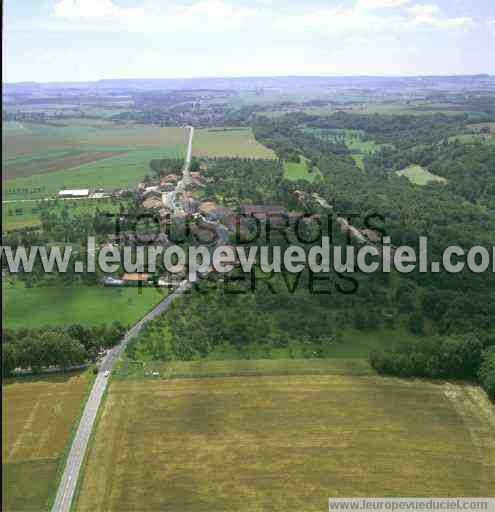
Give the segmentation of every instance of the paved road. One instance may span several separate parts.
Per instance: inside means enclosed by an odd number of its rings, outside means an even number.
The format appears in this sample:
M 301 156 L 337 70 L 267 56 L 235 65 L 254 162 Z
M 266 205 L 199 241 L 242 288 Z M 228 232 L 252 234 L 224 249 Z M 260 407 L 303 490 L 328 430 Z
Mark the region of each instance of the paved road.
M 189 139 L 188 146 L 185 163 L 185 168 L 183 169 L 187 172 L 189 169 L 191 163 L 192 155 L 192 148 L 194 133 L 194 127 L 190 126 L 187 127 L 190 129 L 190 134 Z
M 108 383 L 108 378 L 104 375 L 106 371 L 111 372 L 130 340 L 136 337 L 145 324 L 165 312 L 173 301 L 190 288 L 190 283 L 186 280 L 181 283 L 179 287 L 129 330 L 119 344 L 108 352 L 100 366 L 100 371 L 97 376 L 84 410 L 66 462 L 66 466 L 59 485 L 52 512 L 70 512 L 72 502 L 87 447 L 100 405 Z M 189 127 L 190 134 L 184 170 L 184 174 L 188 174 L 192 156 L 192 145 L 194 133 L 194 127 Z
M 145 324 L 163 313 L 169 308 L 171 303 L 190 288 L 190 283 L 183 281 L 179 287 L 129 330 L 119 344 L 109 351 L 102 362 L 100 371 L 97 376 L 84 410 L 66 462 L 66 466 L 62 477 L 52 510 L 54 512 L 69 512 L 87 447 L 90 436 L 95 422 L 99 407 L 108 383 L 108 378 L 103 374 L 107 371 L 112 371 L 118 359 L 125 349 L 129 341 L 138 335 Z

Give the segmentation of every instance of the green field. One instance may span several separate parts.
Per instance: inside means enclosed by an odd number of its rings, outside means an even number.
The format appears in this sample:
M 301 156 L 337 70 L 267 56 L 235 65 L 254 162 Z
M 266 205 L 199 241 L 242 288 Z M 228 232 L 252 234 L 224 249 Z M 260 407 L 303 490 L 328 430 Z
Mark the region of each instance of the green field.
M 308 181 L 313 182 L 319 177 L 321 177 L 321 172 L 317 169 L 313 169 L 313 171 L 309 173 L 309 160 L 301 156 L 300 158 L 300 162 L 294 162 L 284 161 L 284 178 L 291 181 L 304 180 Z
M 63 200 L 45 201 L 41 202 L 36 200 L 30 201 L 16 201 L 3 204 L 2 212 L 3 230 L 6 231 L 32 226 L 36 226 L 40 225 L 40 209 L 46 207 L 52 211 L 56 210 L 60 212 L 63 208 L 67 208 L 70 213 L 77 214 L 92 214 L 97 210 L 108 212 L 118 212 L 121 204 L 121 200 L 108 199 L 88 200 L 81 200 Z
M 492 496 L 495 491 L 495 414 L 485 395 L 476 387 L 366 376 L 341 375 L 336 366 L 334 375 L 251 377 L 220 377 L 211 379 L 141 380 L 112 380 L 89 453 L 76 506 L 77 511 L 176 510 L 183 512 L 223 510 L 249 511 L 326 510 L 329 497 L 388 496 Z
M 56 491 L 58 479 L 63 468 L 71 437 L 80 415 L 92 381 L 91 375 L 87 372 L 83 373 L 59 374 L 45 377 L 11 379 L 3 383 L 2 392 L 3 430 L 2 428 L 3 486 L 2 509 L 6 511 L 30 511 L 37 512 L 48 509 Z
M 448 181 L 444 178 L 431 173 L 426 169 L 418 165 L 412 165 L 402 170 L 397 172 L 397 175 L 404 176 L 410 180 L 414 184 L 422 186 L 426 185 L 430 183 L 445 183 Z
M 20 284 L 4 286 L 4 328 L 34 328 L 44 326 L 60 326 L 78 323 L 85 325 L 94 325 L 110 323 L 114 321 L 118 321 L 125 325 L 134 323 L 138 320 L 164 297 L 164 291 L 153 288 L 144 288 L 140 290 L 134 287 L 108 288 L 97 286 L 69 285 L 64 286 L 57 282 L 57 286 L 39 286 L 31 288 L 25 288 Z
M 252 158 L 273 159 L 277 158 L 274 152 L 256 141 L 251 128 L 217 128 L 215 129 L 203 129 L 195 130 L 193 145 L 193 155 L 197 157 L 229 157 Z
M 2 162 L 5 198 L 10 199 L 34 199 L 53 196 L 62 188 L 114 188 L 134 186 L 149 172 L 150 159 L 184 156 L 186 142 L 186 131 L 181 128 L 162 128 L 142 125 L 120 124 L 99 120 L 76 119 L 63 122 L 67 126 L 37 125 L 25 125 L 7 130 L 3 135 L 2 144 L 4 149 Z
M 471 133 L 454 136 L 449 138 L 449 142 L 456 142 L 463 144 L 471 144 L 480 143 L 495 144 L 495 132 L 492 131 L 490 134 Z
M 363 139 L 365 134 L 362 130 L 344 129 L 324 129 L 306 128 L 305 131 L 324 140 L 329 140 L 335 142 L 344 142 L 351 152 L 351 155 L 359 169 L 364 169 L 364 157 L 377 151 L 384 147 L 391 146 L 386 144 L 379 144 L 372 140 L 367 140 Z

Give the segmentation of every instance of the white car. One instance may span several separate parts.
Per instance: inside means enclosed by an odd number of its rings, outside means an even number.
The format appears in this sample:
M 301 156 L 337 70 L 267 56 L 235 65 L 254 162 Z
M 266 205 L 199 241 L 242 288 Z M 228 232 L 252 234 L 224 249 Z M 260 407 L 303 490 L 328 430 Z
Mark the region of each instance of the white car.
M 107 369 L 104 373 L 104 376 L 107 377 L 110 375 L 110 371 L 108 370 Z

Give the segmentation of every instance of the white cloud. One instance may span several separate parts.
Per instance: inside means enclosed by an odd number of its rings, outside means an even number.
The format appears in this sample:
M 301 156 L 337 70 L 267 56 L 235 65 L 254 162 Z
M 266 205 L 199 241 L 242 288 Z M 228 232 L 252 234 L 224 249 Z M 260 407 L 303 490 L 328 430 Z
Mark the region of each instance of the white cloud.
M 175 32 L 181 30 L 206 32 L 235 30 L 240 28 L 247 18 L 257 15 L 255 10 L 230 3 L 224 0 L 199 0 L 194 3 L 186 5 L 172 1 L 164 3 L 156 1 L 151 1 L 140 8 L 129 8 L 120 6 L 113 0 L 57 0 L 52 13 L 54 17 L 65 22 L 78 23 L 77 30 L 117 30 L 121 28 L 134 32 Z
M 471 17 L 457 17 L 451 18 L 442 16 L 438 6 L 431 4 L 417 4 L 407 7 L 408 1 L 400 0 L 360 0 L 352 7 L 345 7 L 341 6 L 329 9 L 320 9 L 304 13 L 300 15 L 292 15 L 276 20 L 275 29 L 298 33 L 317 33 L 329 36 L 351 36 L 355 37 L 372 35 L 387 36 L 398 36 L 424 29 L 444 31 L 472 28 L 475 23 Z M 374 5 L 376 7 L 394 6 L 398 8 L 392 12 L 377 12 L 369 7 Z
M 495 36 L 495 19 L 490 19 L 492 20 L 487 20 L 486 23 L 487 26 L 489 31 Z
M 111 0 L 59 0 L 54 6 L 53 13 L 56 18 L 60 18 L 68 20 L 72 20 L 108 18 L 112 17 L 117 18 L 133 16 L 141 13 L 140 9 L 126 8 L 120 7 Z
M 409 4 L 411 0 L 358 0 L 356 7 L 359 10 L 374 10 L 388 8 L 397 8 Z
M 439 14 L 440 10 L 438 6 L 433 4 L 416 4 L 408 7 L 408 11 L 415 16 L 435 16 Z

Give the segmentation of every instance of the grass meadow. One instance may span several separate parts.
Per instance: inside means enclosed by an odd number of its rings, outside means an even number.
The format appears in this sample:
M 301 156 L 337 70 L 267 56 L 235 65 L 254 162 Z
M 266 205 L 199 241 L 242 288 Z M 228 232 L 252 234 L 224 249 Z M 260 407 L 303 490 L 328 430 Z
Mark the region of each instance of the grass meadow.
M 255 140 L 252 130 L 249 128 L 217 128 L 215 129 L 201 129 L 195 130 L 193 145 L 193 156 L 200 157 L 234 157 L 247 158 L 276 159 L 275 153 Z
M 41 210 L 39 209 L 45 207 L 53 211 L 55 210 L 60 211 L 66 207 L 71 214 L 92 214 L 97 210 L 108 212 L 118 212 L 121 204 L 125 204 L 123 200 L 110 199 L 84 200 L 77 199 L 75 200 L 62 200 L 46 201 L 40 202 L 35 200 L 31 201 L 16 201 L 3 204 L 2 212 L 3 228 L 6 231 L 32 226 L 37 226 L 41 225 L 40 216 Z
M 418 165 L 412 165 L 396 173 L 400 176 L 405 176 L 408 180 L 417 185 L 423 186 L 432 183 L 445 183 L 447 182 L 446 178 L 441 177 L 431 173 L 425 168 Z
M 141 318 L 163 298 L 166 290 L 149 287 L 145 287 L 140 290 L 136 287 L 112 287 L 73 285 L 55 286 L 36 286 L 32 288 L 25 288 L 22 284 L 8 284 L 4 286 L 4 328 L 35 328 L 45 326 L 61 326 L 79 323 L 85 325 L 98 325 L 118 321 L 125 325 L 133 324 Z
M 489 134 L 474 133 L 470 133 L 454 136 L 449 138 L 449 142 L 457 142 L 461 144 L 484 144 L 482 143 L 491 144 L 495 144 L 495 132 L 493 128 Z
M 4 381 L 2 387 L 2 415 L 3 419 L 2 440 L 3 495 L 2 500 L 2 511 L 30 511 L 37 512 L 48 510 L 55 495 L 58 481 L 62 471 L 72 435 L 75 429 L 92 382 L 92 374 L 78 372 L 39 377 L 25 377 Z
M 307 132 L 325 140 L 336 141 L 341 141 L 345 143 L 351 152 L 351 155 L 359 169 L 364 169 L 364 159 L 366 155 L 369 155 L 388 145 L 384 144 L 379 144 L 372 140 L 364 140 L 363 137 L 366 133 L 362 130 L 344 129 L 321 129 L 307 128 Z
M 321 172 L 317 169 L 313 169 L 311 173 L 309 170 L 309 160 L 301 156 L 300 158 L 300 162 L 294 162 L 284 161 L 284 178 L 291 181 L 304 180 L 314 182 L 319 175 L 321 178 Z
M 269 511 L 303 510 L 307 512 L 326 510 L 328 497 L 389 496 L 491 496 L 495 491 L 495 422 L 493 407 L 477 387 L 366 376 L 340 374 L 336 366 L 334 375 L 247 377 L 221 377 L 209 379 L 142 380 L 112 380 L 90 449 L 75 509 L 79 511 L 176 510 L 191 512 L 210 510 Z

